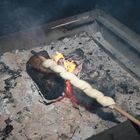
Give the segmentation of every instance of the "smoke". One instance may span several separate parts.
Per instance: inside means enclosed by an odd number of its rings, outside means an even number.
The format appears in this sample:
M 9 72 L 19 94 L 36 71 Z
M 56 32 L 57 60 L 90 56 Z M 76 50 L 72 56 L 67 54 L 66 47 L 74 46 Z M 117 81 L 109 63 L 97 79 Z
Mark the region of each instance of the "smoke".
M 77 14 L 97 8 L 102 9 L 122 22 L 137 32 L 140 33 L 140 29 L 139 25 L 140 21 L 140 16 L 139 12 L 140 6 L 140 0 L 110 0 L 87 0 L 89 1 L 83 0 L 1 0 L 0 3 L 0 35 L 6 34 L 12 32 L 14 32 L 28 28 L 46 23 L 52 21 L 62 18 L 63 18 Z
M 2 3 L 3 2 L 0 2 L 2 9 L 0 9 L 0 35 L 6 34 L 12 32 L 16 32 L 20 30 L 22 30 L 33 27 L 39 25 L 43 24 L 44 22 L 48 22 L 51 18 L 51 12 L 49 8 L 45 10 L 49 12 L 46 12 L 44 15 L 41 9 L 42 8 L 37 6 L 40 4 L 41 0 L 37 0 L 36 2 L 32 1 L 29 1 L 33 3 L 32 4 L 28 2 L 24 2 L 24 0 L 21 2 L 16 0 L 12 1 L 8 0 L 6 0 Z

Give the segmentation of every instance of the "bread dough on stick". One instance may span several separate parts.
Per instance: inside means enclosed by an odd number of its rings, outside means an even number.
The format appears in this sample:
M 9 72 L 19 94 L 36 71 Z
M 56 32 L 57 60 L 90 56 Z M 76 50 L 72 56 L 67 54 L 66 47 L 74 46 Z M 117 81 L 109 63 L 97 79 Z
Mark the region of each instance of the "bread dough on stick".
M 57 64 L 54 60 L 50 59 L 46 59 L 46 60 L 44 59 L 42 64 L 45 68 L 49 68 L 60 75 L 60 76 L 66 80 L 70 80 L 71 84 L 76 87 L 80 89 L 87 95 L 92 98 L 96 99 L 98 103 L 99 103 L 103 106 L 108 106 L 112 108 L 112 105 L 116 104 L 114 100 L 110 97 L 106 96 L 104 96 L 102 92 L 101 92 L 96 89 L 92 88 L 90 84 L 89 83 L 85 81 L 80 79 L 73 74 L 74 73 L 67 72 L 65 68 Z

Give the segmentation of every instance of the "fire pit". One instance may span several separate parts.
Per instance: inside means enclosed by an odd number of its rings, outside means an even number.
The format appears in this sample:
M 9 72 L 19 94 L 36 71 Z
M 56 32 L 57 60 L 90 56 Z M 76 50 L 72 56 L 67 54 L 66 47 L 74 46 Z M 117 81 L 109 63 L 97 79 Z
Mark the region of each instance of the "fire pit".
M 126 119 L 114 111 L 113 112 L 108 108 L 103 108 L 94 100 L 82 93 L 79 89 L 74 88 L 74 95 L 81 104 L 81 106 L 74 103 L 68 98 L 64 98 L 56 102 L 46 105 L 42 103 L 43 101 L 39 93 L 41 88 L 37 84 L 35 79 L 31 79 L 26 70 L 26 63 L 32 55 L 31 50 L 36 52 L 45 51 L 52 57 L 56 52 L 60 52 L 78 62 L 83 64 L 80 74 L 80 78 L 89 82 L 94 87 L 101 91 L 107 96 L 114 98 L 118 105 L 119 105 L 131 114 L 135 116 L 140 114 L 140 86 L 139 82 L 140 74 L 139 68 L 140 64 L 139 56 L 139 40 L 135 34 L 117 21 L 101 11 L 97 10 L 56 22 L 43 27 L 45 33 L 39 28 L 36 30 L 26 31 L 14 34 L 0 39 L 0 43 L 6 48 L 2 50 L 0 62 L 0 105 L 0 131 L 2 139 L 44 139 L 53 140 L 73 139 L 71 140 L 85 139 L 93 135 L 95 135 L 126 120 Z M 60 85 L 62 91 L 63 91 L 64 85 L 63 81 Z M 8 43 L 4 39 L 10 39 Z M 32 35 L 29 40 L 28 35 Z M 53 94 L 50 89 L 49 94 Z M 40 37 L 36 34 L 41 33 Z M 57 95 L 54 99 L 58 99 Z M 58 90 L 57 87 L 54 92 Z

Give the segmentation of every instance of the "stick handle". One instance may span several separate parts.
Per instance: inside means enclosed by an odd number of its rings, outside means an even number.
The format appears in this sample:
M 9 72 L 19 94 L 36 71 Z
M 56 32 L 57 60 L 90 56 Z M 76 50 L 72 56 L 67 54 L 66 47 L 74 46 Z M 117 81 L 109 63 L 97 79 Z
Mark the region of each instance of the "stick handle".
M 127 118 L 131 121 L 139 126 L 140 126 L 140 120 L 137 119 L 122 109 L 118 106 L 116 105 L 112 105 L 113 109 L 117 111 L 121 114 Z

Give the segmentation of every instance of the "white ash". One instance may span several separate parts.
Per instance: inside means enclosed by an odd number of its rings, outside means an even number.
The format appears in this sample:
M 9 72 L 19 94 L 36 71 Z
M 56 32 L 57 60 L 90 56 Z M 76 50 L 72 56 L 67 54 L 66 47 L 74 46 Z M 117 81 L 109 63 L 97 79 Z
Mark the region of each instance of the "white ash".
M 126 119 L 114 111 L 107 108 L 99 108 L 92 112 L 88 111 L 82 107 L 78 106 L 74 107 L 71 102 L 67 99 L 63 99 L 62 101 L 46 106 L 38 101 L 41 99 L 35 86 L 33 82 L 26 72 L 26 63 L 31 55 L 30 50 L 18 50 L 11 52 L 7 52 L 2 55 L 0 59 L 0 62 L 4 63 L 9 69 L 4 71 L 3 65 L 0 65 L 0 117 L 1 121 L 0 132 L 6 127 L 5 120 L 9 118 L 12 119 L 10 123 L 14 128 L 11 133 L 5 136 L 7 140 L 18 139 L 35 139 L 37 140 L 42 139 L 46 140 L 59 139 L 84 140 L 92 135 L 97 134 L 101 132 L 106 129 L 110 128 L 117 124 L 117 122 L 126 120 Z M 83 72 L 80 74 L 82 79 L 89 80 L 92 85 L 104 91 L 107 90 L 111 92 L 106 94 L 113 95 L 117 103 L 118 104 L 127 111 L 134 115 L 140 114 L 140 94 L 139 96 L 140 87 L 139 83 L 128 73 L 123 69 L 104 52 L 92 39 L 92 38 L 85 33 L 82 33 L 77 35 L 53 42 L 45 46 L 40 46 L 34 49 L 36 51 L 47 50 L 51 57 L 56 51 L 61 52 L 67 55 L 79 48 L 84 52 L 84 56 L 81 57 L 81 62 L 86 62 L 83 67 Z M 11 85 L 7 91 L 5 88 L 6 85 L 5 80 L 12 77 L 10 70 L 16 73 L 16 71 L 20 71 L 20 76 L 11 79 Z M 113 118 L 113 114 L 117 118 L 115 119 Z M 10 94 L 10 97 L 5 95 L 6 94 Z M 4 136 L 2 134 L 0 138 Z

